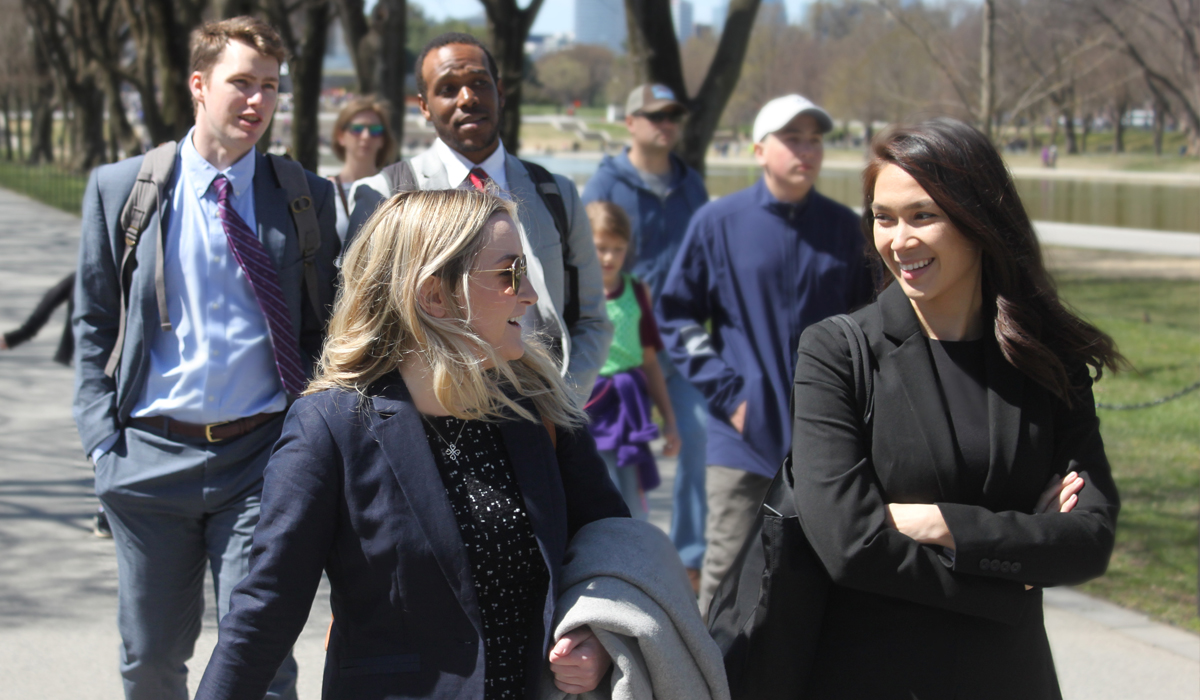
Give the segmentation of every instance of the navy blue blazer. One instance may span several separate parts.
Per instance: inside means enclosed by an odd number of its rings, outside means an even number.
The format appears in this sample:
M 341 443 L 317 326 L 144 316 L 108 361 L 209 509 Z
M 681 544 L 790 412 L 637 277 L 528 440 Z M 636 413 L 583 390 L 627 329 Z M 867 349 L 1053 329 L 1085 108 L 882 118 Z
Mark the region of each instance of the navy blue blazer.
M 219 641 L 196 695 L 197 700 L 233 699 L 260 700 L 307 620 L 323 569 L 329 577 L 334 624 L 326 660 L 323 698 L 483 698 L 485 672 L 482 624 L 468 559 L 419 415 L 402 380 L 396 374 L 379 382 L 369 397 L 334 389 L 303 397 L 292 406 L 265 474 L 260 521 L 255 531 L 250 574 L 232 593 L 230 613 L 221 621 Z M 551 579 L 540 627 L 531 631 L 528 677 L 530 692 L 536 687 L 548 649 L 563 556 L 569 540 L 581 526 L 601 518 L 629 516 L 586 429 L 558 432 L 557 455 L 543 424 L 513 419 L 500 423 L 501 433 Z

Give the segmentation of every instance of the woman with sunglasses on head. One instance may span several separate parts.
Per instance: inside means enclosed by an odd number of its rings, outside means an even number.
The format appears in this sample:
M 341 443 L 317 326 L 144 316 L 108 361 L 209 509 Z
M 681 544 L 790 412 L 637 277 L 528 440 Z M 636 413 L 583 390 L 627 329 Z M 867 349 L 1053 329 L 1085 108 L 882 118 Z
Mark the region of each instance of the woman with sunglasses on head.
M 275 671 L 305 625 L 323 569 L 329 577 L 333 615 L 324 678 L 325 698 L 530 698 L 548 658 L 558 689 L 578 694 L 595 688 L 612 662 L 588 627 L 575 629 L 549 647 L 566 543 L 582 526 L 597 520 L 630 514 L 613 484 L 553 359 L 542 346 L 524 339 L 518 320 L 538 299 L 525 277 L 525 258 L 513 218 L 515 206 L 491 194 L 465 190 L 404 192 L 388 201 L 367 222 L 344 258 L 343 281 L 316 378 L 290 411 L 264 478 L 261 519 L 255 531 L 252 571 L 236 590 L 196 698 L 262 698 Z
M 1105 368 L 1115 371 L 1123 361 L 1111 338 L 1064 307 L 1044 266 L 1037 239 L 1008 172 L 993 144 L 973 127 L 953 119 L 938 119 L 884 133 L 875 141 L 864 175 L 863 230 L 889 281 L 876 302 L 853 314 L 868 342 L 873 391 L 872 416 L 864 426 L 864 381 L 855 381 L 854 343 L 833 319 L 814 325 L 802 335 L 794 389 L 793 475 L 796 504 L 804 532 L 832 579 L 805 698 L 917 698 L 1036 699 L 1061 697 L 1042 617 L 1042 587 L 1081 583 L 1104 573 L 1114 544 L 1118 497 L 1101 439 L 1091 386 Z
M 338 173 L 329 178 L 334 184 L 338 196 L 337 219 L 337 234 L 344 243 L 352 204 L 351 191 L 354 181 L 375 175 L 396 158 L 396 143 L 390 127 L 391 111 L 386 102 L 370 95 L 351 99 L 339 113 L 334 125 L 332 135 L 332 149 L 335 155 L 344 165 Z

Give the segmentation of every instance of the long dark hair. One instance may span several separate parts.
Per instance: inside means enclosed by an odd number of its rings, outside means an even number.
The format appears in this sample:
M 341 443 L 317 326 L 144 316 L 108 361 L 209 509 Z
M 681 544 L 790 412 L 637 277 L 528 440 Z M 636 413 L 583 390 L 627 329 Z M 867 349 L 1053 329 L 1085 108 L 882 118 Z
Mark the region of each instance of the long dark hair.
M 894 127 L 875 138 L 863 177 L 864 206 L 861 227 L 873 251 L 874 225 L 872 207 L 875 184 L 880 171 L 891 163 L 912 176 L 948 217 L 958 231 L 982 251 L 982 285 L 985 315 L 993 320 L 995 338 L 1007 362 L 1070 405 L 1082 378 L 1078 373 L 1086 365 L 1092 367 L 1098 380 L 1106 368 L 1115 372 L 1125 363 L 1112 338 L 1065 308 L 1045 268 L 1036 235 L 1007 168 L 989 139 L 973 127 L 955 119 L 939 118 L 913 125 Z

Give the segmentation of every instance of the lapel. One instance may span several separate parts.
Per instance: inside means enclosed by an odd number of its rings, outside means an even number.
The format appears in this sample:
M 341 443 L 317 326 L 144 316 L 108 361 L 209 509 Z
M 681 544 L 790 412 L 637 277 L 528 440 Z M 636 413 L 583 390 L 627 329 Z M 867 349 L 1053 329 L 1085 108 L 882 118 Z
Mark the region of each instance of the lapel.
M 410 162 L 418 179 L 418 187 L 422 190 L 451 189 L 445 168 L 435 150 L 432 147 L 412 158 Z
M 1017 452 L 1022 420 L 1022 406 L 1025 390 L 1025 376 L 1005 359 L 997 343 L 993 341 L 985 344 L 985 364 L 988 388 L 989 440 L 989 468 L 984 487 L 984 497 L 989 500 L 1003 495 L 1003 485 L 1015 483 L 1012 477 L 1017 464 Z
M 289 227 L 290 211 L 286 191 L 279 186 L 268 157 L 255 149 L 255 173 L 253 181 L 256 225 L 258 237 L 271 259 L 277 271 L 282 269 L 287 245 L 287 231 L 295 228 Z
M 928 463 L 932 466 L 943 498 L 950 502 L 958 499 L 958 462 L 955 454 L 954 441 L 948 410 L 941 393 L 928 343 L 915 312 L 899 284 L 891 284 L 879 296 L 885 333 L 898 347 L 886 354 L 889 362 L 894 363 L 894 375 L 898 378 L 914 421 L 918 425 L 928 452 Z
M 426 539 L 441 570 L 466 610 L 478 607 L 471 571 L 457 523 L 428 443 L 421 418 L 403 381 L 396 375 L 372 400 L 375 411 L 372 417 L 374 434 L 407 502 Z
M 553 447 L 543 424 L 520 420 L 510 420 L 500 423 L 501 434 L 537 539 L 550 572 L 555 572 L 550 562 L 560 560 L 565 552 L 566 513 L 561 496 L 555 497 L 554 486 L 560 482 L 555 474 L 547 473 L 551 469 L 557 470 L 557 460 L 547 458 L 553 456 Z M 536 414 L 536 410 L 528 402 L 525 407 Z

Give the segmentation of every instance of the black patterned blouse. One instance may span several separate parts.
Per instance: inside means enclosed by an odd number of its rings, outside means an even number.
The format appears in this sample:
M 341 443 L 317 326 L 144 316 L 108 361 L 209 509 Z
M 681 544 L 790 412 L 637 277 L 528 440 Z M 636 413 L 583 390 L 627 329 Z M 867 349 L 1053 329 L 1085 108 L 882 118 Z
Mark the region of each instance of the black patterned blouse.
M 525 692 L 528 648 L 535 625 L 540 626 L 550 578 L 497 425 L 482 421 L 465 421 L 452 417 L 425 416 L 426 434 L 459 527 L 471 570 L 481 614 L 485 648 L 485 700 L 523 699 Z

